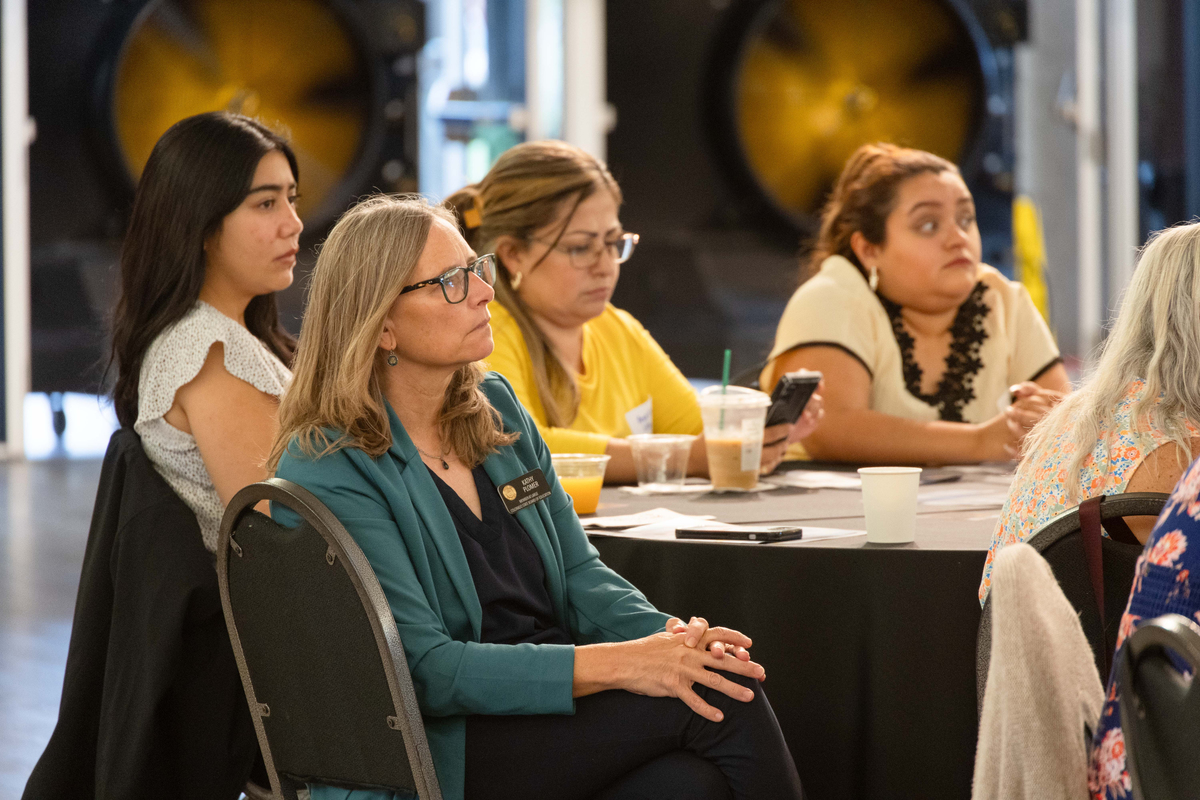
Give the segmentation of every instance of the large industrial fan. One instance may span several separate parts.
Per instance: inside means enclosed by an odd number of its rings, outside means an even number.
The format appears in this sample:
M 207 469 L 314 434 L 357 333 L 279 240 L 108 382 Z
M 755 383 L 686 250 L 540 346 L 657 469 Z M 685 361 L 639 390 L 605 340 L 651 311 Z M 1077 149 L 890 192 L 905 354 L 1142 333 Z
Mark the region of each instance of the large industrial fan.
M 738 189 L 763 201 L 773 214 L 806 231 L 851 152 L 865 142 L 885 141 L 924 149 L 960 163 L 978 159 L 978 138 L 987 113 L 986 99 L 995 88 L 995 67 L 991 48 L 974 17 L 953 0 L 772 0 L 735 3 L 714 40 L 709 64 L 710 92 L 708 112 L 722 168 Z
M 354 198 L 373 190 L 415 191 L 417 156 L 417 56 L 424 43 L 424 3 L 419 0 L 105 0 L 40 0 L 29 9 L 31 104 L 40 134 L 31 151 L 33 342 L 33 384 L 36 391 L 96 391 L 103 362 L 107 314 L 115 298 L 116 256 L 137 181 L 155 142 L 173 123 L 191 114 L 224 109 L 254 116 L 291 137 L 300 170 L 300 213 L 306 224 L 300 268 L 311 262 L 310 247 Z M 280 298 L 284 322 L 295 330 L 303 305 L 301 280 Z
M 976 200 L 985 261 L 1002 269 L 1010 262 L 1013 149 L 1010 46 L 1024 34 L 1024 0 L 607 0 L 608 97 L 617 109 L 617 125 L 608 138 L 608 161 L 623 189 L 622 223 L 642 235 L 638 256 L 624 271 L 613 302 L 635 314 L 689 376 L 720 374 L 712 353 L 731 346 L 736 370 L 748 369 L 768 351 L 784 303 L 798 283 L 802 253 L 813 241 L 820 209 L 849 155 L 861 144 L 883 140 L 933 151 L 959 164 Z
M 367 176 L 378 169 L 379 153 L 386 129 L 387 64 L 379 64 L 374 52 L 377 36 L 356 4 L 303 0 L 160 0 L 143 5 L 113 49 L 110 67 L 103 71 L 96 106 L 120 164 L 135 181 L 155 142 L 172 123 L 201 111 L 224 109 L 255 116 L 288 132 L 296 152 L 304 186 L 298 210 L 306 220 L 321 222 L 344 209 L 350 191 L 360 189 Z M 420 32 L 411 13 L 393 16 L 392 33 L 412 49 Z

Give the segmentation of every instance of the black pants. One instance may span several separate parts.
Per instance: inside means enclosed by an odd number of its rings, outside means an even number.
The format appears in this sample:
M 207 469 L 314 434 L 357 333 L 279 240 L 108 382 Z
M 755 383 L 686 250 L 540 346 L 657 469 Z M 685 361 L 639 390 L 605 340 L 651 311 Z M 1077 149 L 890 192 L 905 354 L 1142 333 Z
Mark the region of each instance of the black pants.
M 745 704 L 706 687 L 694 687 L 702 698 L 725 714 L 720 724 L 705 720 L 677 698 L 650 698 L 623 691 L 608 691 L 578 699 L 574 716 L 472 716 L 467 721 L 465 800 L 516 798 L 527 800 L 727 800 L 795 800 L 803 797 L 796 769 L 773 712 L 758 681 L 724 673 L 725 677 L 754 689 L 756 697 Z

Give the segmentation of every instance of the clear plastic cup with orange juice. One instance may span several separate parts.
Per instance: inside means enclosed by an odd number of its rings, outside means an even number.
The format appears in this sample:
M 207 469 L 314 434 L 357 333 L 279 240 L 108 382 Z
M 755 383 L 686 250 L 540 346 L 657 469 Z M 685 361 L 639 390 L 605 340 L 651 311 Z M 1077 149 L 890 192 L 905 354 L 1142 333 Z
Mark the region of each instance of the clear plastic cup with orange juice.
M 565 491 L 571 496 L 575 512 L 580 515 L 594 513 L 597 509 L 605 471 L 611 456 L 600 454 L 552 454 L 552 462 L 560 483 Z

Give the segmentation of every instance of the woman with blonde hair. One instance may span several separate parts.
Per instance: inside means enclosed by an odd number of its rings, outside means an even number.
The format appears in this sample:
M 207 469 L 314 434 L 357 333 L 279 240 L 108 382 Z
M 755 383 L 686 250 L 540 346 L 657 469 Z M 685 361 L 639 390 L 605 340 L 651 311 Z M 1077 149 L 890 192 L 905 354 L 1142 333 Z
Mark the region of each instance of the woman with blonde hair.
M 824 209 L 818 239 L 806 271 L 813 274 L 791 297 L 779 324 L 770 361 L 759 380 L 766 391 L 784 374 L 799 369 L 819 370 L 826 377 L 825 420 L 802 444 L 814 458 L 865 463 L 943 464 L 1009 460 L 1015 456 L 1024 433 L 1071 387 L 1052 336 L 1024 288 L 981 261 L 982 247 L 973 198 L 955 165 L 931 153 L 883 143 L 860 146 L 847 162 Z
M 506 380 L 480 367 L 493 349 L 487 304 L 494 298 L 495 258 L 471 251 L 448 212 L 418 199 L 375 197 L 348 211 L 330 232 L 315 266 L 289 392 L 280 407 L 280 432 L 272 456 L 279 476 L 304 486 L 326 504 L 358 543 L 379 578 L 403 640 L 443 795 L 451 800 L 502 796 L 564 799 L 601 797 L 800 798 L 796 769 L 759 682 L 766 673 L 748 657 L 746 636 L 696 619 L 687 625 L 656 610 L 642 594 L 599 561 L 555 475 L 547 446 Z M 314 786 L 314 798 L 378 796 Z M 296 517 L 276 508 L 285 525 Z
M 1143 250 L 1110 335 L 1104 343 L 1094 371 L 1081 389 L 1066 398 L 1031 431 L 1025 441 L 1024 454 L 995 531 L 978 593 L 981 603 L 988 593 L 994 556 L 1001 547 L 1028 539 L 1054 517 L 1090 497 L 1131 492 L 1171 492 L 1200 445 L 1200 382 L 1196 378 L 1196 366 L 1200 361 L 1200 224 L 1187 224 L 1155 233 Z M 1140 541 L 1145 541 L 1155 520 L 1131 518 L 1128 524 Z
M 625 483 L 637 478 L 627 437 L 636 433 L 702 434 L 702 425 L 696 393 L 659 345 L 631 315 L 609 303 L 620 273 L 620 267 L 633 253 L 640 237 L 624 230 L 617 215 L 622 198 L 616 181 L 602 162 L 580 149 L 556 140 L 521 144 L 503 153 L 483 179 L 448 198 L 468 243 L 478 251 L 494 251 L 500 262 L 492 324 L 496 348 L 489 360 L 490 367 L 506 377 L 532 416 L 552 452 L 608 453 L 611 457 L 605 480 Z M 819 394 L 796 426 L 780 425 L 766 429 L 760 469 L 769 473 L 782 459 L 788 441 L 810 433 L 820 418 Z M 690 453 L 689 473 L 707 475 L 707 458 L 703 439 L 697 438 Z

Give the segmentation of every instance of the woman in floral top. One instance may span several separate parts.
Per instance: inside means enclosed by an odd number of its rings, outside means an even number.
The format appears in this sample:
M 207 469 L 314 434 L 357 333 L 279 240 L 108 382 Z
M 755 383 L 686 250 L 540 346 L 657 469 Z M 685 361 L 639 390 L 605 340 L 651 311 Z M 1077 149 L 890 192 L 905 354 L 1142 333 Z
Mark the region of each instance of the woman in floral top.
M 1200 591 L 1192 592 L 1190 582 L 1191 574 L 1200 569 L 1200 458 L 1188 468 L 1175 488 L 1155 527 L 1137 564 L 1132 592 L 1120 624 L 1114 665 L 1120 663 L 1124 641 L 1141 622 L 1169 613 L 1177 613 L 1200 623 Z M 1090 794 L 1096 800 L 1128 800 L 1132 798 L 1130 778 L 1126 767 L 1125 746 L 1120 720 L 1120 699 L 1117 683 L 1118 669 L 1110 676 L 1106 700 L 1092 745 L 1088 776 Z
M 1022 460 L 995 530 L 978 594 L 981 604 L 988 594 L 994 557 L 1001 547 L 1027 540 L 1055 517 L 1090 497 L 1130 492 L 1169 492 L 1200 447 L 1200 381 L 1195 380 L 1195 364 L 1200 355 L 1200 223 L 1177 226 L 1154 234 L 1145 247 L 1093 375 L 1082 389 L 1068 396 L 1026 436 Z M 1128 525 L 1142 542 L 1149 536 L 1152 518 L 1129 518 Z

